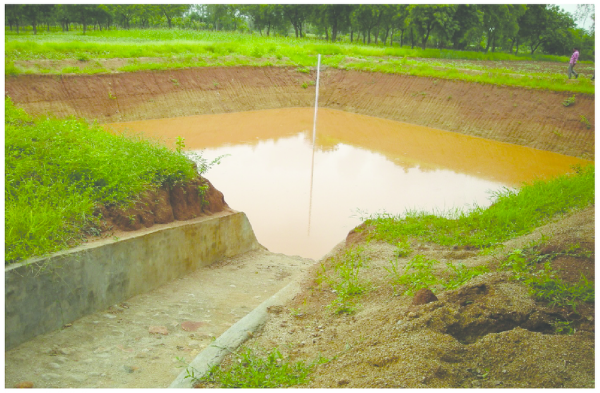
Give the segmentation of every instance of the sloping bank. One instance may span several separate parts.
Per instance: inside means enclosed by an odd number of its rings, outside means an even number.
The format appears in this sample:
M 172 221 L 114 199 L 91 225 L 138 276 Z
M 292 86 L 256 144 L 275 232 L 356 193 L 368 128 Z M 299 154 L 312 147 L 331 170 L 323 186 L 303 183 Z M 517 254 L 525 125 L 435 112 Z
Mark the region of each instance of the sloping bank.
M 431 127 L 594 160 L 595 96 L 575 94 L 575 105 L 566 106 L 562 103 L 574 93 L 497 86 L 440 79 L 329 69 L 322 71 L 319 104 L 324 107 Z M 45 75 L 26 75 L 6 78 L 6 93 L 32 115 L 50 113 L 60 116 L 74 115 L 97 120 L 103 123 L 292 107 L 309 107 L 314 105 L 315 70 L 308 74 L 299 72 L 294 68 L 273 67 L 269 68 L 249 67 L 211 68 L 80 76 L 74 75 L 51 76 Z
M 575 105 L 566 108 L 562 103 L 573 94 L 493 86 L 416 77 L 328 69 L 323 71 L 320 104 L 324 107 L 417 124 L 590 159 L 594 159 L 594 96 L 577 95 Z M 95 269 L 89 255 L 97 252 L 88 248 L 59 254 L 27 266 L 12 266 L 6 274 L 6 303 L 12 305 L 6 312 L 7 325 L 6 334 L 7 348 L 46 331 L 55 329 L 81 316 L 152 288 L 134 286 L 133 282 L 150 280 L 144 276 L 131 280 L 141 271 L 149 271 L 139 261 L 167 261 L 170 266 L 174 257 L 182 268 L 175 273 L 164 273 L 158 268 L 150 271 L 154 277 L 161 277 L 160 283 L 218 259 L 259 247 L 245 216 L 241 213 L 233 216 L 215 217 L 204 222 L 187 225 L 169 233 L 181 240 L 150 240 L 157 236 L 167 236 L 158 228 L 138 237 L 142 247 L 131 247 L 132 241 L 114 242 L 103 250 L 97 250 L 100 259 L 115 264 L 108 276 Z M 290 68 L 267 68 L 235 67 L 85 76 L 52 76 L 28 75 L 6 79 L 6 94 L 32 115 L 51 113 L 59 117 L 71 115 L 110 122 L 290 107 L 314 106 L 314 77 Z M 46 269 L 51 258 L 59 262 L 62 272 L 74 272 L 77 280 L 60 288 L 50 286 L 45 290 L 35 283 L 56 283 L 56 269 Z M 195 250 L 198 236 L 203 236 L 210 256 L 197 258 L 206 251 Z M 64 308 L 81 303 L 81 310 L 74 311 Z M 223 220 L 237 223 L 225 231 Z M 178 242 L 188 246 L 171 248 L 164 246 Z M 198 225 L 207 227 L 207 234 L 199 234 Z M 123 287 L 118 298 L 113 296 L 117 287 Z M 229 243 L 245 246 L 238 249 L 229 247 Z M 590 129 L 581 120 L 582 115 L 589 121 Z M 22 286 L 12 279 L 27 280 Z M 92 265 L 92 270 L 77 270 Z M 66 263 L 65 254 L 73 255 Z

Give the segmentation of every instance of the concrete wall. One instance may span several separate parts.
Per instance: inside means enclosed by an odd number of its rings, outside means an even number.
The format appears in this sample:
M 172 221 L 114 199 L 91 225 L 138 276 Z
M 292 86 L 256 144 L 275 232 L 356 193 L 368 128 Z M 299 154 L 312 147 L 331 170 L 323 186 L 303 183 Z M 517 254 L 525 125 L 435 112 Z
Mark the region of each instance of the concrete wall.
M 171 280 L 225 258 L 260 248 L 246 215 L 241 212 L 227 212 L 213 215 L 194 222 L 178 222 L 168 228 L 151 231 L 120 240 L 107 239 L 71 250 L 9 266 L 5 271 L 5 350 L 10 349 L 40 334 L 60 328 L 64 325 L 88 314 L 102 310 L 136 295 L 150 291 Z

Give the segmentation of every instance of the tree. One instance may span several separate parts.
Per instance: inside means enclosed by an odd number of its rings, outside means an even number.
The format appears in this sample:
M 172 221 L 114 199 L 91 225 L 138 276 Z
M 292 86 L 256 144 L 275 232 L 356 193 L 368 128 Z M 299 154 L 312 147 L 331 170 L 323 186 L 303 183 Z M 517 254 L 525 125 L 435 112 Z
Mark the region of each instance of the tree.
M 574 19 L 582 23 L 582 28 L 585 29 L 585 25 L 588 17 L 592 17 L 595 21 L 595 8 L 594 4 L 578 4 L 575 14 Z M 594 24 L 593 22 L 591 29 L 593 33 L 595 22 Z
M 494 53 L 496 45 L 504 37 L 515 37 L 519 30 L 518 18 L 526 12 L 527 6 L 519 4 L 515 5 L 497 4 L 483 4 L 479 6 L 483 13 L 483 30 L 486 35 L 487 41 L 485 52 L 487 53 L 491 47 Z
M 23 5 L 19 4 L 5 4 L 5 18 L 9 25 L 11 32 L 13 25 L 16 26 L 16 33 L 19 34 L 19 27 L 22 21 L 23 17 Z
M 51 14 L 53 7 L 53 5 L 45 4 L 33 4 L 31 5 L 23 5 L 20 9 L 25 19 L 29 21 L 32 26 L 33 34 L 37 34 L 37 26 L 39 21 L 46 15 Z
M 357 27 L 357 30 L 361 32 L 363 36 L 363 43 L 371 43 L 371 33 L 372 29 L 378 25 L 380 16 L 380 10 L 374 6 L 370 5 L 360 4 L 352 12 L 350 17 L 352 25 Z
M 242 8 L 242 12 L 250 17 L 253 23 L 255 28 L 259 30 L 259 31 L 262 36 L 262 31 L 265 27 L 267 30 L 266 35 L 269 36 L 272 28 L 276 28 L 282 26 L 285 21 L 283 15 L 283 9 L 281 5 L 273 4 L 256 4 L 254 5 L 247 5 Z
M 191 7 L 188 5 L 168 5 L 162 4 L 157 6 L 161 14 L 167 19 L 168 27 L 170 30 L 172 27 L 172 22 L 173 18 L 183 17 L 183 14 Z
M 409 8 L 409 17 L 415 33 L 421 41 L 421 45 L 422 49 L 426 49 L 427 42 L 433 30 L 437 28 L 438 32 L 444 35 L 448 35 L 457 28 L 457 23 L 451 19 L 456 11 L 456 5 L 411 5 Z
M 464 4 L 459 4 L 454 15 L 454 20 L 458 23 L 458 28 L 453 33 L 451 39 L 453 45 L 453 49 L 458 50 L 462 50 L 468 47 L 469 44 L 473 42 L 480 43 L 483 32 L 483 13 L 476 5 Z
M 393 10 L 393 14 L 391 22 L 391 28 L 390 47 L 393 43 L 394 30 L 400 30 L 400 46 L 403 46 L 404 33 L 408 27 L 408 16 L 409 14 L 408 9 L 408 5 L 404 4 L 392 4 Z
M 85 35 L 87 26 L 95 18 L 97 18 L 107 12 L 99 9 L 98 5 L 72 4 L 70 8 L 70 12 L 73 19 L 71 20 L 78 22 L 82 25 L 83 30 L 83 34 Z
M 284 4 L 280 7 L 282 7 L 283 16 L 291 23 L 294 29 L 296 38 L 303 37 L 303 25 L 309 16 L 311 11 L 311 6 L 304 4 Z

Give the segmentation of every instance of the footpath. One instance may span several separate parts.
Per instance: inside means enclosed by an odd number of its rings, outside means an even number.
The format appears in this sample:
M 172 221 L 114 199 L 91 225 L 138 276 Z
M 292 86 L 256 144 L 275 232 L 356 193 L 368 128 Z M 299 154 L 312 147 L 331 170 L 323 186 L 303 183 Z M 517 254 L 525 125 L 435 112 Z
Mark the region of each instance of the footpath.
M 23 382 L 31 382 L 34 388 L 167 388 L 194 358 L 217 338 L 264 301 L 301 276 L 315 260 L 272 253 L 263 249 L 235 256 L 200 269 L 189 275 L 171 282 L 151 292 L 136 296 L 122 303 L 114 305 L 108 309 L 79 319 L 59 330 L 39 336 L 5 353 L 5 388 L 12 388 Z

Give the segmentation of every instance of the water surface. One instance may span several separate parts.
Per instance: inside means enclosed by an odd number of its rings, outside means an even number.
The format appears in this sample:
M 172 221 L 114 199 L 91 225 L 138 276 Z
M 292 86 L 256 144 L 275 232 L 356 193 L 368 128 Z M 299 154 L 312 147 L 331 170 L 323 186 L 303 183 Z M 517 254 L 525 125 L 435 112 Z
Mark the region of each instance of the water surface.
M 227 154 L 220 164 L 209 170 L 206 175 L 217 189 L 223 192 L 228 206 L 247 214 L 258 239 L 270 251 L 319 259 L 347 236 L 348 231 L 360 223 L 360 215 L 377 212 L 402 213 L 408 209 L 443 211 L 489 205 L 490 192 L 506 187 L 514 187 L 537 178 L 546 178 L 567 172 L 573 164 L 583 164 L 588 162 L 573 157 L 404 123 L 332 110 L 318 109 L 316 144 L 313 151 L 312 134 L 314 109 L 306 108 L 281 109 L 110 124 L 114 128 L 141 132 L 150 137 L 159 137 L 172 146 L 178 136 L 185 138 L 186 150 L 200 152 L 209 160 Z

